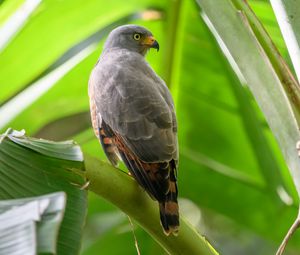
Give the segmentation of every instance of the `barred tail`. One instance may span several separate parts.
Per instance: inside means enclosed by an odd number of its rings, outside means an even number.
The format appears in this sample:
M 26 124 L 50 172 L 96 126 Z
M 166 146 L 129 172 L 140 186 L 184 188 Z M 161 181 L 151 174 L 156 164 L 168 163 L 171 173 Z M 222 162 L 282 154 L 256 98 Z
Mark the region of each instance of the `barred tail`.
M 169 191 L 166 195 L 166 200 L 162 202 L 159 202 L 160 217 L 162 228 L 163 226 L 164 232 L 167 236 L 171 233 L 175 235 L 177 235 L 179 227 L 179 209 L 177 201 L 177 196 L 178 194 L 176 180 L 172 180 L 173 179 L 171 176 L 170 181 L 170 187 Z M 175 175 L 174 178 L 175 179 Z

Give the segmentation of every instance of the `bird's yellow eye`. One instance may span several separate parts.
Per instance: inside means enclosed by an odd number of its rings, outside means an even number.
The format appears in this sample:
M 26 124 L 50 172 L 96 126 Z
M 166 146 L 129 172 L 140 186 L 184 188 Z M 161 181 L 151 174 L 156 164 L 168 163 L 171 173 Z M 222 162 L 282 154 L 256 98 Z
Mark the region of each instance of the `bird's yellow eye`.
M 133 36 L 134 40 L 138 41 L 139 39 L 140 41 L 141 35 L 139 33 L 135 33 Z

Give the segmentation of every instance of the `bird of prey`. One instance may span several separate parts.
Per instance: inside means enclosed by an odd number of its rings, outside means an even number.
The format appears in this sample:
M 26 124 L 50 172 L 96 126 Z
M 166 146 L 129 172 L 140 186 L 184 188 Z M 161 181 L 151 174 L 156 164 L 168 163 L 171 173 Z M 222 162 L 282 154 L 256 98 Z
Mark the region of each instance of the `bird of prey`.
M 177 186 L 178 151 L 177 132 L 177 124 L 173 101 L 170 93 L 164 81 L 159 77 L 145 60 L 145 55 L 150 48 L 159 49 L 159 45 L 150 31 L 143 27 L 135 25 L 123 25 L 110 32 L 98 61 L 91 73 L 89 81 L 89 92 L 92 123 L 96 135 L 99 139 L 107 157 L 115 167 L 119 159 L 123 161 L 128 169 L 130 174 L 134 177 L 141 187 L 145 189 L 150 196 L 159 203 L 160 219 L 165 234 L 177 234 L 179 226 L 179 216 L 177 200 L 178 191 Z

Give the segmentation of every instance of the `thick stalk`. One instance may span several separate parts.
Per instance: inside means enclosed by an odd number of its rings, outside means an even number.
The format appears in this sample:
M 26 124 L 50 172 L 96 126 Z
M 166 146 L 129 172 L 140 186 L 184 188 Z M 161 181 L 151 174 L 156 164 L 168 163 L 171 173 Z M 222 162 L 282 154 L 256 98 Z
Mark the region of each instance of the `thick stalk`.
M 175 55 L 176 55 L 175 51 L 177 43 L 178 36 L 178 24 L 180 20 L 181 6 L 181 0 L 172 0 L 169 9 L 167 12 L 167 20 L 166 27 L 167 25 L 166 32 L 167 30 L 166 42 L 167 48 L 166 46 L 165 53 L 164 62 L 165 70 L 163 74 L 163 77 L 167 85 L 171 88 L 173 84 L 173 72 Z
M 267 32 L 248 4 L 246 0 L 232 0 L 232 3 L 241 11 L 245 14 L 248 20 L 249 24 L 261 46 L 264 50 L 270 61 L 276 73 L 280 79 L 282 85 L 289 99 L 293 109 L 294 114 L 297 121 L 299 127 L 300 125 L 300 90 L 299 85 L 297 81 L 291 72 L 289 68 L 277 49 Z
M 90 157 L 85 154 L 85 160 L 87 176 L 90 182 L 89 189 L 90 190 L 115 205 L 133 219 L 144 229 L 165 249 L 168 254 L 177 255 L 178 254 L 187 255 L 214 255 L 218 254 L 205 239 L 205 238 L 198 234 L 194 228 L 190 225 L 181 217 L 180 220 L 180 228 L 178 236 L 166 236 L 163 232 L 159 222 L 159 217 L 158 206 L 156 202 L 150 199 L 146 192 L 144 192 L 130 176 L 123 172 L 113 167 L 109 164 Z

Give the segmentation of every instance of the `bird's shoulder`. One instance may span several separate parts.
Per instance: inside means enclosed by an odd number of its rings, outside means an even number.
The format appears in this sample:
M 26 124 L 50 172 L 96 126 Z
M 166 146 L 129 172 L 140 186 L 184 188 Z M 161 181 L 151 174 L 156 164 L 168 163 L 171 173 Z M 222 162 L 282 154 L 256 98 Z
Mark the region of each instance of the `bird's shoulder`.
M 159 83 L 164 83 L 162 79 L 158 76 L 145 59 L 141 54 L 124 49 L 111 49 L 102 53 L 96 66 L 95 67 L 96 72 L 101 76 L 102 74 L 105 78 L 110 77 L 117 79 L 126 80 L 146 80 L 151 81 Z
M 103 51 L 100 57 L 97 65 L 101 67 L 102 66 L 108 66 L 112 65 L 117 67 L 117 70 L 119 70 L 123 68 L 123 67 L 130 66 L 142 65 L 142 66 L 146 64 L 144 57 L 140 54 L 136 52 L 130 51 L 126 49 L 123 49 L 114 48 L 107 50 Z
M 154 92 L 158 96 L 163 94 L 163 98 L 168 93 L 167 87 L 164 81 L 160 78 L 146 61 L 143 56 L 137 53 L 122 49 L 116 49 L 104 52 L 100 56 L 99 60 L 94 68 L 90 77 L 90 83 L 97 87 L 101 87 L 101 91 L 105 92 L 108 89 L 114 89 L 123 90 L 125 94 L 130 91 L 131 94 L 133 92 L 129 90 L 134 90 L 134 94 L 139 93 L 143 94 L 150 90 L 152 95 Z M 169 95 L 167 95 L 169 99 Z

